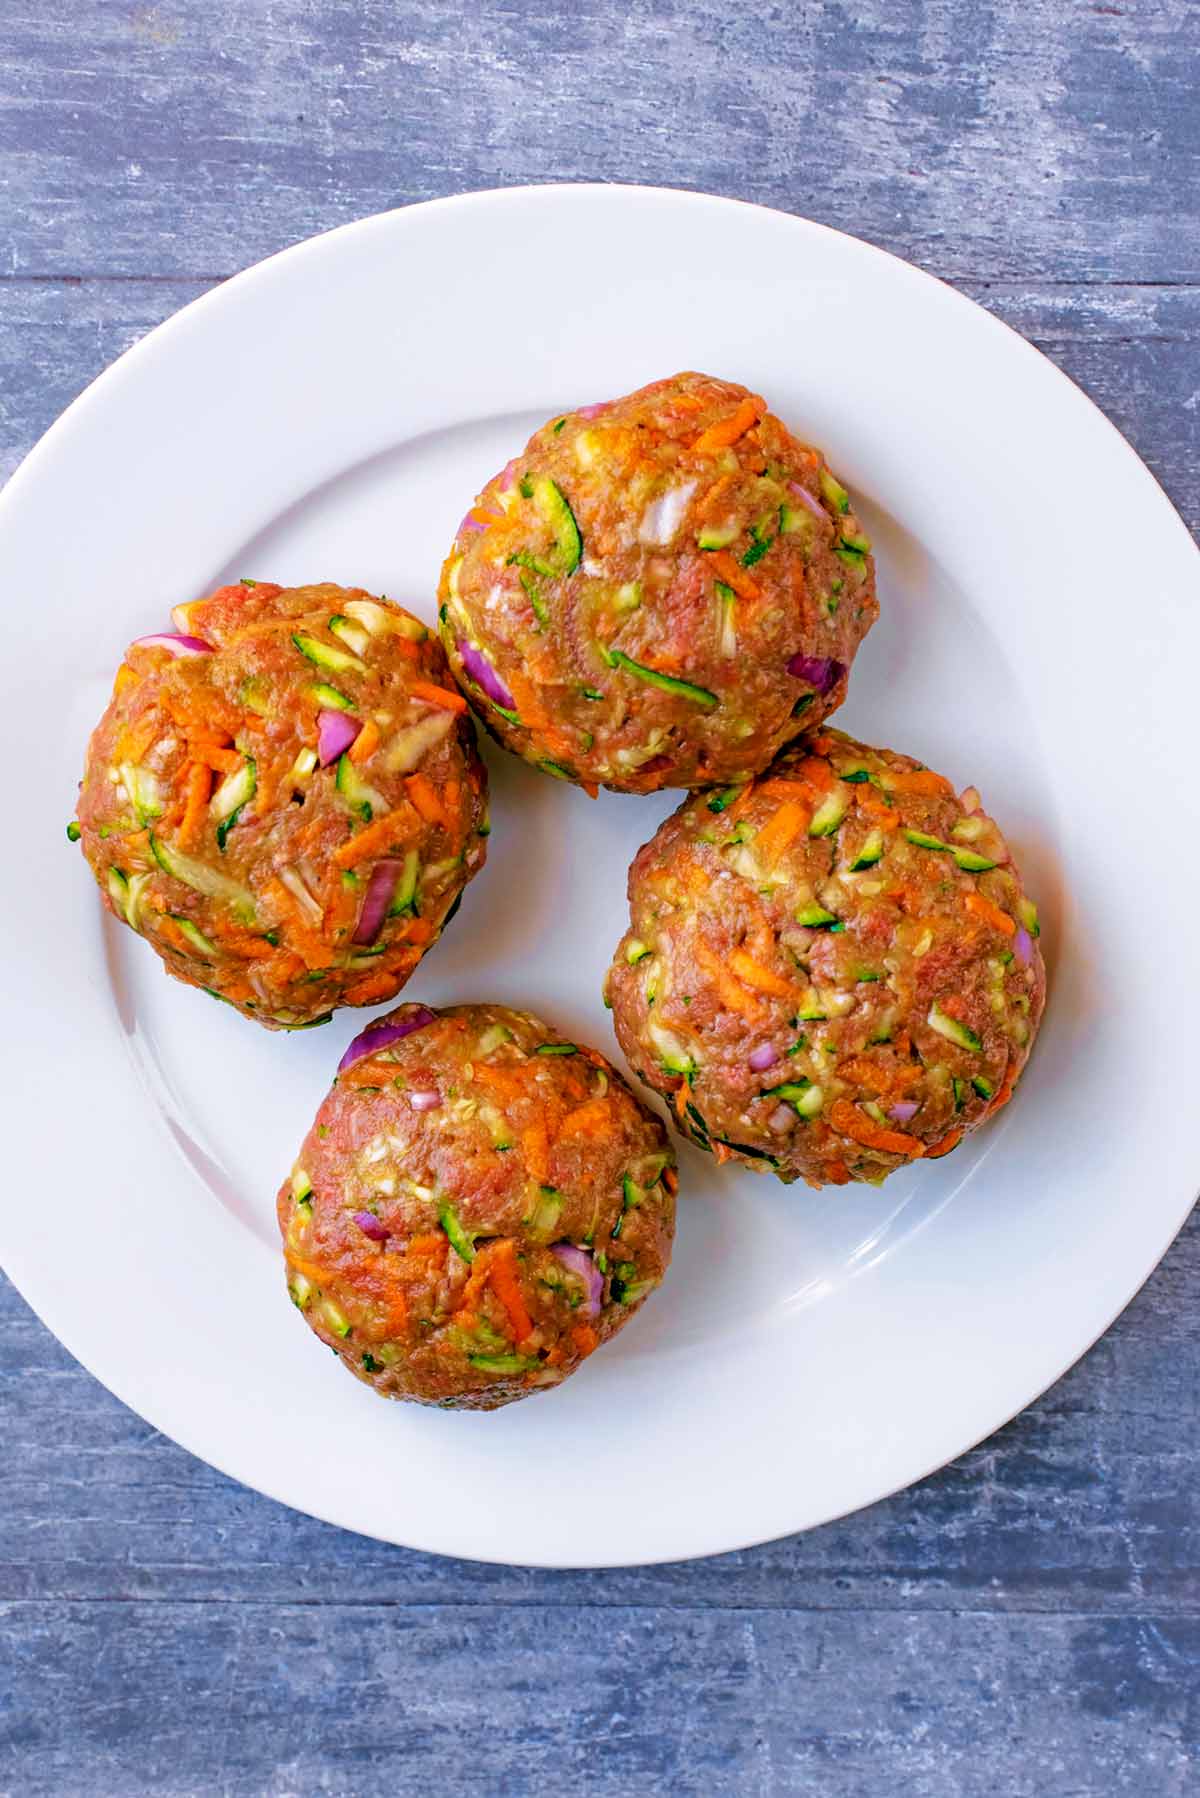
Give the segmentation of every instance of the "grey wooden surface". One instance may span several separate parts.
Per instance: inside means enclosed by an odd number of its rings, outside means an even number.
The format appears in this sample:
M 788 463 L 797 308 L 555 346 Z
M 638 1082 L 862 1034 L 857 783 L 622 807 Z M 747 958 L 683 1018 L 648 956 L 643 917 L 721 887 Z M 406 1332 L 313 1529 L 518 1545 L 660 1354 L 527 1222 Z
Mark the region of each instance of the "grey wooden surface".
M 0 1281 L 0 1792 L 30 1795 L 286 1793 L 827 1795 L 831 1798 L 1164 1798 L 1196 1791 L 1200 1748 L 1200 1515 L 1197 1480 L 1199 1344 L 1192 1314 L 1200 1235 L 1195 1219 L 1127 1314 L 1076 1370 L 1001 1434 L 916 1489 L 812 1535 L 689 1566 L 563 1575 L 458 1563 L 388 1549 L 321 1526 L 240 1489 L 163 1440 L 86 1376 Z M 194 295 L 254 259 L 318 230 L 396 204 L 471 188 L 545 179 L 645 180 L 758 199 L 859 233 L 950 279 L 1034 340 L 1093 395 L 1144 455 L 1194 529 L 1200 518 L 1200 12 L 1184 0 L 858 0 L 857 5 L 583 0 L 558 12 L 520 0 L 392 5 L 380 0 L 36 0 L 0 7 L 0 476 L 7 474 L 63 406 L 120 351 Z

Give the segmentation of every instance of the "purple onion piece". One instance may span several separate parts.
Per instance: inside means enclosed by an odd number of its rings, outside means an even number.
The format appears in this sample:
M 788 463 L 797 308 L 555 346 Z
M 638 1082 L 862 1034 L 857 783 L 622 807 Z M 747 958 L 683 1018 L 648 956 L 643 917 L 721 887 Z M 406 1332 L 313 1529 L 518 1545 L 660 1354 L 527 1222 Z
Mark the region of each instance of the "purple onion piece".
M 890 1119 L 898 1123 L 907 1123 L 914 1117 L 919 1107 L 919 1101 L 911 1100 L 904 1100 L 896 1103 L 889 1108 L 887 1114 Z
M 816 497 L 800 484 L 795 482 L 789 482 L 789 491 L 796 498 L 817 518 L 825 523 L 829 523 L 829 515 Z
M 515 481 L 518 461 L 515 457 L 507 463 L 502 471 L 497 483 L 499 491 L 505 492 L 511 489 Z
M 463 518 L 455 535 L 460 536 L 466 533 L 473 532 L 482 533 L 487 527 L 468 512 Z
M 780 1103 L 771 1114 L 767 1121 L 769 1130 L 777 1134 L 783 1134 L 790 1130 L 796 1121 L 796 1113 L 788 1104 Z
M 376 864 L 371 874 L 352 938 L 354 945 L 370 945 L 376 940 L 385 920 L 405 864 L 396 859 L 385 859 Z
M 1022 925 L 1017 931 L 1013 940 L 1013 949 L 1015 958 L 1019 961 L 1022 966 L 1027 968 L 1031 965 L 1033 956 L 1033 946 L 1030 932 Z
M 614 402 L 609 401 L 588 404 L 575 409 L 577 416 L 590 420 L 609 410 Z
M 844 665 L 835 659 L 809 656 L 798 652 L 787 661 L 786 668 L 789 675 L 807 682 L 822 696 L 829 692 L 846 671 Z
M 748 1067 L 755 1072 L 762 1072 L 774 1065 L 778 1058 L 778 1051 L 771 1045 L 762 1045 L 754 1050 L 748 1057 Z
M 437 1014 L 423 1004 L 401 1006 L 398 1012 L 390 1014 L 370 1024 L 352 1040 L 338 1065 L 338 1073 L 345 1071 L 361 1058 L 383 1050 L 416 1031 L 436 1021 Z
M 178 658 L 214 653 L 212 646 L 198 637 L 177 633 L 155 633 L 137 638 L 130 647 L 159 648 Z
M 353 1221 L 371 1240 L 381 1243 L 387 1240 L 390 1233 L 377 1217 L 372 1212 L 361 1211 L 353 1214 Z
M 573 1244 L 561 1243 L 553 1245 L 552 1252 L 566 1267 L 583 1281 L 588 1295 L 582 1308 L 585 1315 L 594 1317 L 599 1313 L 603 1291 L 603 1276 L 595 1265 L 589 1252 Z
M 362 728 L 361 722 L 338 710 L 323 710 L 318 713 L 318 759 L 321 766 L 327 766 L 338 759 L 354 743 Z
M 440 1092 L 435 1089 L 410 1091 L 408 1095 L 408 1101 L 411 1109 L 417 1112 L 429 1111 L 440 1107 L 442 1100 Z
M 496 704 L 510 711 L 515 711 L 516 707 L 514 698 L 501 678 L 482 652 L 464 638 L 458 638 L 457 649 L 466 672 Z

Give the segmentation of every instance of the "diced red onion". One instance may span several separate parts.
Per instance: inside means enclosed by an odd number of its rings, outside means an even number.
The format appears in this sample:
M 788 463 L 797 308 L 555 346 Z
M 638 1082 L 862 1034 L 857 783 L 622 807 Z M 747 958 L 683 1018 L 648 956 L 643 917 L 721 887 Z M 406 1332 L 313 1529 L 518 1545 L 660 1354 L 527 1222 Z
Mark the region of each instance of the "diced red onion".
M 498 489 L 503 492 L 511 489 L 515 481 L 518 463 L 516 457 L 506 464 L 498 480 Z
M 469 511 L 463 518 L 458 528 L 456 535 L 461 535 L 468 532 L 476 532 L 481 533 L 487 529 L 486 525 L 474 518 Z
M 153 633 L 134 640 L 133 647 L 152 648 L 160 648 L 175 657 L 181 658 L 213 653 L 212 645 L 197 637 L 178 633 Z
M 790 1130 L 795 1121 L 796 1115 L 790 1106 L 781 1102 L 775 1109 L 767 1120 L 769 1129 L 776 1134 L 782 1134 Z
M 829 516 L 816 497 L 800 484 L 793 482 L 789 482 L 789 491 L 817 518 L 825 522 L 829 522 Z
M 593 419 L 611 408 L 614 402 L 609 401 L 588 404 L 575 409 L 577 416 L 587 419 Z
M 887 1114 L 890 1119 L 899 1123 L 907 1123 L 914 1117 L 919 1107 L 919 1101 L 911 1100 L 904 1100 L 898 1102 L 890 1107 Z
M 388 859 L 378 862 L 372 871 L 352 939 L 355 945 L 370 945 L 376 940 L 385 920 L 404 866 L 400 860 Z
M 416 1031 L 436 1021 L 437 1014 L 424 1005 L 404 1005 L 396 1012 L 379 1019 L 370 1024 L 352 1040 L 339 1063 L 337 1072 L 341 1073 L 362 1058 L 385 1049 Z
M 962 792 L 960 801 L 965 811 L 970 814 L 976 813 L 982 809 L 981 797 L 977 789 L 973 787 L 968 787 Z
M 588 1296 L 582 1308 L 585 1315 L 594 1316 L 599 1313 L 603 1290 L 603 1277 L 595 1265 L 589 1252 L 573 1244 L 567 1243 L 554 1244 L 552 1251 L 568 1269 L 577 1275 L 584 1283 Z
M 515 700 L 501 678 L 484 655 L 464 638 L 458 638 L 457 649 L 467 673 L 495 703 L 508 710 L 516 710 Z
M 787 672 L 794 677 L 808 682 L 822 696 L 828 693 L 845 672 L 844 665 L 832 658 L 810 656 L 797 652 L 786 663 Z
M 411 1109 L 418 1112 L 430 1111 L 439 1107 L 442 1102 L 441 1093 L 435 1089 L 411 1091 L 408 1095 L 408 1101 Z
M 338 710 L 323 710 L 318 713 L 318 760 L 323 768 L 338 759 L 354 743 L 362 728 L 361 722 Z
M 1029 931 L 1023 926 L 1019 926 L 1013 940 L 1013 949 L 1015 957 L 1023 967 L 1029 967 L 1032 961 L 1033 953 L 1032 940 Z
M 762 1045 L 751 1053 L 748 1058 L 748 1067 L 754 1071 L 762 1072 L 774 1065 L 778 1057 L 778 1051 L 771 1045 Z
M 353 1221 L 371 1240 L 381 1243 L 387 1240 L 390 1233 L 377 1217 L 373 1213 L 365 1211 L 353 1214 Z

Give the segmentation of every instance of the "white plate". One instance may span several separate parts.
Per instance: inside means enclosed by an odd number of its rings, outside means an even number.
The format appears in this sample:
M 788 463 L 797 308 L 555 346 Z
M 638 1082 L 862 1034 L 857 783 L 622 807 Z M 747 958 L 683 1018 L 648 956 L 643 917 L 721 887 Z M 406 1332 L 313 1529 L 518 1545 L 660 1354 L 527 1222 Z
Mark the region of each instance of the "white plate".
M 1126 1304 L 1181 1226 L 1196 1187 L 1197 846 L 1194 735 L 1200 644 L 1196 553 L 1176 514 L 1125 442 L 1050 363 L 965 298 L 871 247 L 804 221 L 721 200 L 658 190 L 559 187 L 469 195 L 366 220 L 276 256 L 190 306 L 118 362 L 49 432 L 0 500 L 0 577 L 9 612 L 10 670 L 2 718 L 8 855 L 2 894 L 9 1031 L 2 1260 L 20 1289 L 83 1364 L 158 1428 L 235 1477 L 313 1515 L 408 1546 L 513 1563 L 608 1566 L 721 1551 L 813 1525 L 909 1483 L 998 1427 L 1064 1371 Z M 360 1012 L 309 1035 L 272 1036 L 165 978 L 142 943 L 105 922 L 88 873 L 64 840 L 84 743 L 127 639 L 164 624 L 169 607 L 240 573 L 292 583 L 330 579 L 387 591 L 430 619 L 439 562 L 474 491 L 545 416 L 690 366 L 746 382 L 827 452 L 854 492 L 878 550 L 882 618 L 863 648 L 840 724 L 979 785 L 1012 839 L 1044 916 L 1051 992 L 1044 1031 L 1017 1102 L 953 1157 L 868 1187 L 817 1194 L 725 1169 L 684 1148 L 679 1242 L 670 1279 L 632 1326 L 559 1392 L 493 1415 L 450 1415 L 382 1403 L 343 1373 L 285 1300 L 272 1198 Z M 615 1054 L 599 983 L 624 919 L 626 865 L 675 800 L 585 796 L 489 751 L 496 800 L 490 862 L 406 997 L 515 1001 Z

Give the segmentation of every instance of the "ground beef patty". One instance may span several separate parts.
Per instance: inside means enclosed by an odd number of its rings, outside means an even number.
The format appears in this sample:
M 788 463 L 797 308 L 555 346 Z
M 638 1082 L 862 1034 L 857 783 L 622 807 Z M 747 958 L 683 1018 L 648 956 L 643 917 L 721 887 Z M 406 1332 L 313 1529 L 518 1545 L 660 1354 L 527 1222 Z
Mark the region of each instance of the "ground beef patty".
M 353 1372 L 382 1395 L 453 1408 L 492 1409 L 559 1383 L 631 1317 L 669 1265 L 674 1225 L 675 1161 L 665 1129 L 599 1054 L 565 1041 L 532 1015 L 493 1005 L 460 1005 L 439 1012 L 405 1004 L 368 1027 L 350 1047 L 277 1202 L 291 1296 L 311 1326 Z
M 811 1185 L 880 1179 L 912 1159 L 943 1155 L 1008 1101 L 1030 1051 L 1046 995 L 1036 913 L 999 831 L 970 787 L 958 799 L 947 780 L 908 758 L 826 730 L 793 744 L 756 782 L 688 799 L 637 855 L 628 878 L 632 921 L 608 975 L 608 990 L 620 1044 L 646 1084 L 672 1098 L 682 1131 L 723 1161 L 733 1158 Z
M 795 439 L 759 398 L 736 384 L 686 372 L 606 405 L 588 406 L 550 420 L 481 495 L 461 524 L 441 582 L 441 629 L 452 666 L 484 722 L 508 748 L 556 776 L 633 792 L 712 784 L 760 770 L 784 743 L 842 703 L 851 662 L 878 611 L 870 545 L 822 454 Z
M 113 697 L 89 745 L 76 829 L 111 912 L 145 937 L 177 979 L 203 988 L 269 1027 L 292 1028 L 324 1020 L 337 1004 L 372 1004 L 395 995 L 439 932 L 485 855 L 486 780 L 463 699 L 453 687 L 439 642 L 409 613 L 357 590 L 324 585 L 288 589 L 247 581 L 175 610 L 177 632 L 135 641 L 118 672 Z

